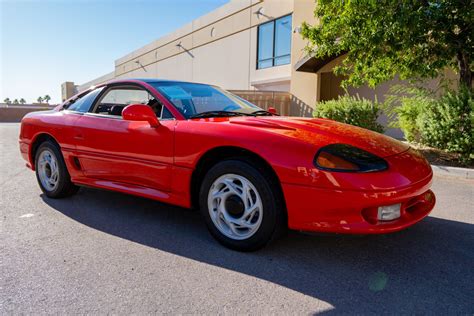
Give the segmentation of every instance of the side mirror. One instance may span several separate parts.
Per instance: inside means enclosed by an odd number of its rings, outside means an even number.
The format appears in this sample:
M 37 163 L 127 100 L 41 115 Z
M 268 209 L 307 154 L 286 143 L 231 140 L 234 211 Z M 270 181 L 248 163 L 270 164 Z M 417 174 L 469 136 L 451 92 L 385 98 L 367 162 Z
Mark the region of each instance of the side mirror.
M 269 112 L 273 114 L 277 114 L 277 110 L 273 107 L 270 107 L 266 110 Z
M 124 120 L 133 121 L 147 121 L 151 127 L 155 128 L 161 125 L 160 124 L 158 119 L 153 111 L 150 106 L 141 104 L 132 104 L 125 107 L 122 112 L 122 116 Z

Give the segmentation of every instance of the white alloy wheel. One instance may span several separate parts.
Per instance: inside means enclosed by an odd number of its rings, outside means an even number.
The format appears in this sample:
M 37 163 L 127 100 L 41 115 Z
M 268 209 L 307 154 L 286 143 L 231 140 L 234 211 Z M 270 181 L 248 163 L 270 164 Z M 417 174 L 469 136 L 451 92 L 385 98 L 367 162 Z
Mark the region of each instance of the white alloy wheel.
M 40 154 L 38 158 L 38 172 L 39 178 L 43 187 L 48 191 L 54 191 L 58 185 L 60 175 L 59 172 L 58 162 L 56 157 L 54 153 L 48 149 L 44 149 Z
M 263 215 L 263 209 L 261 197 L 255 186 L 246 178 L 242 176 L 234 174 L 224 174 L 215 180 L 212 184 L 208 193 L 208 208 L 209 214 L 216 228 L 224 235 L 234 240 L 241 240 L 248 239 L 256 233 L 262 223 Z

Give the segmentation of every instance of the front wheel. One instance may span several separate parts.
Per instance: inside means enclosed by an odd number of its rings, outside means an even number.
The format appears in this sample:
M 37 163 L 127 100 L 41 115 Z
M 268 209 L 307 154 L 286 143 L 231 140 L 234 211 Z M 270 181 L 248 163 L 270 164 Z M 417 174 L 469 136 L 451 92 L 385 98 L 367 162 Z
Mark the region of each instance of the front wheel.
M 284 227 L 286 227 L 285 212 L 277 184 L 271 181 L 271 176 L 265 175 L 261 169 L 256 168 L 248 162 L 237 160 L 229 160 L 217 164 L 209 170 L 203 181 L 200 192 L 200 208 L 210 232 L 220 243 L 232 249 L 243 251 L 252 251 L 263 247 L 282 232 Z

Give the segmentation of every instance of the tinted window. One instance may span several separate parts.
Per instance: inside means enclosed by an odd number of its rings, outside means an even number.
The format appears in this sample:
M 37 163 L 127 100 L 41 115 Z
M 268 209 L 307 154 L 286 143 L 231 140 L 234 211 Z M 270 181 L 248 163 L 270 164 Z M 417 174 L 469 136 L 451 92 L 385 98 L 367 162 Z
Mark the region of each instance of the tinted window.
M 212 111 L 230 111 L 242 113 L 251 113 L 262 109 L 255 105 L 217 87 L 203 84 L 199 84 L 178 82 L 161 82 L 151 84 L 174 105 L 176 109 L 182 113 L 187 118 L 200 113 Z
M 174 117 L 169 110 L 165 107 L 163 107 L 163 109 L 161 119 L 173 119 Z
M 119 104 L 123 105 L 136 104 L 145 104 L 153 98 L 147 91 L 139 89 L 126 89 L 119 88 L 113 89 L 108 91 L 104 97 L 102 98 L 101 103 Z
M 94 101 L 98 95 L 103 89 L 102 87 L 97 89 L 96 89 L 79 98 L 72 102 L 70 102 L 66 108 L 67 110 L 79 112 L 84 113 L 89 111 Z
M 106 115 L 121 116 L 123 110 L 127 105 L 134 104 L 148 104 L 156 106 L 159 106 L 153 96 L 145 90 L 133 87 L 129 87 L 125 88 L 115 88 L 109 89 L 101 99 L 96 107 L 94 112 L 100 114 Z M 161 114 L 161 107 L 159 109 L 155 109 Z
M 162 103 L 158 100 L 146 90 L 134 87 L 116 87 L 108 90 L 97 105 L 94 112 L 103 115 L 122 116 L 122 111 L 127 105 L 134 104 L 142 104 L 150 106 L 158 118 L 166 118 L 168 119 L 173 118 L 172 114 L 165 108 Z
M 258 58 L 257 67 L 258 69 L 287 64 L 290 64 L 292 19 L 291 15 L 290 15 L 262 24 L 258 28 Z
M 291 44 L 291 29 L 292 25 L 291 16 L 286 16 L 275 21 L 275 54 L 274 65 L 281 65 L 290 63 Z
M 263 24 L 258 28 L 258 68 L 265 68 L 273 66 L 273 46 L 274 22 Z

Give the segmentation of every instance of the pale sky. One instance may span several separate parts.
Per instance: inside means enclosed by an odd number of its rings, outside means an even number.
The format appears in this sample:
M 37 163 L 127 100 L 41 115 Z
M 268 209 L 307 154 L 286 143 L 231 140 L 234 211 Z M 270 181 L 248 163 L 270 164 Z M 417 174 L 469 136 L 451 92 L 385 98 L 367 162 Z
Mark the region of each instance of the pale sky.
M 59 103 L 61 98 L 60 84 L 65 81 L 73 81 L 78 85 L 114 70 L 114 60 L 174 30 L 200 16 L 205 14 L 226 3 L 227 0 L 81 0 L 0 0 L 0 103 L 8 96 L 11 100 L 23 98 L 29 103 L 46 94 L 50 95 L 52 99 L 51 103 Z

